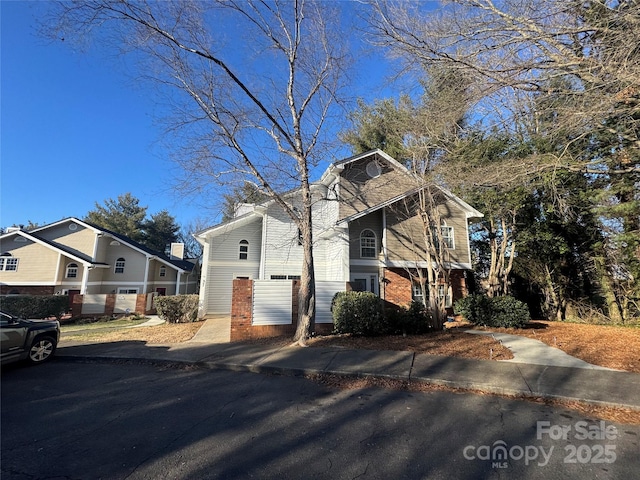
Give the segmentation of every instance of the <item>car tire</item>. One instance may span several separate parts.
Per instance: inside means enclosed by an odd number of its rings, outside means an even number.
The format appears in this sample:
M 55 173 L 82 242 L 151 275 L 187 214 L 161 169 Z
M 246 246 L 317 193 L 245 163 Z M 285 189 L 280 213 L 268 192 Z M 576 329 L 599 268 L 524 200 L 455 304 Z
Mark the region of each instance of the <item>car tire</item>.
M 29 350 L 28 357 L 29 363 L 36 364 L 44 363 L 52 357 L 56 348 L 56 343 L 55 339 L 49 336 L 38 336 L 33 342 Z

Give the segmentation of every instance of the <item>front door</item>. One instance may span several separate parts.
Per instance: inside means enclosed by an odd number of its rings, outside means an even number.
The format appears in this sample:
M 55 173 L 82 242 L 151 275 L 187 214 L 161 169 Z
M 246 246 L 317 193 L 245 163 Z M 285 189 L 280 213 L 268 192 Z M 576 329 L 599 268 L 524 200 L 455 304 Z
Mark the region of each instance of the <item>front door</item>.
M 379 296 L 379 290 L 378 275 L 373 273 L 352 273 L 350 282 L 353 290 L 358 291 L 368 291 L 373 293 Z
M 80 294 L 80 290 L 74 290 L 68 290 L 69 304 L 69 310 L 71 311 L 73 307 L 73 303 L 74 297 L 75 295 Z
M 158 287 L 157 289 L 156 287 L 156 293 L 160 296 L 165 296 L 166 294 L 166 288 L 162 287 Z

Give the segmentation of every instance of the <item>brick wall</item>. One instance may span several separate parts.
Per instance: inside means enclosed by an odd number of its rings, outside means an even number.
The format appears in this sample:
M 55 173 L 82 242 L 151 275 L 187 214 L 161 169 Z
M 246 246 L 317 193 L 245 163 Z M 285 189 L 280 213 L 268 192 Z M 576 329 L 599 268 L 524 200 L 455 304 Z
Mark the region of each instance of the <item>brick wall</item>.
M 384 298 L 386 302 L 401 306 L 410 306 L 412 299 L 412 283 L 408 273 L 403 269 L 392 268 L 388 269 L 384 269 Z
M 117 294 L 104 294 L 105 298 L 105 305 L 104 312 L 100 314 L 85 314 L 84 317 L 106 316 L 110 316 L 114 313 Z M 135 313 L 146 314 L 155 314 L 155 309 L 146 310 L 147 294 L 138 294 L 136 300 Z M 79 317 L 83 316 L 82 311 L 82 307 L 84 299 L 84 295 L 77 294 L 73 296 L 72 305 L 72 317 Z
M 292 322 L 288 325 L 252 325 L 253 281 L 248 279 L 234 279 L 232 289 L 231 328 L 231 341 L 236 341 L 261 338 L 284 336 L 289 336 L 293 338 L 297 327 L 297 323 L 299 308 L 299 280 L 292 281 Z M 333 329 L 333 324 L 317 324 L 315 327 L 315 333 L 320 334 L 329 334 Z
M 18 294 L 21 295 L 52 295 L 55 293 L 54 286 L 22 286 L 0 285 L 0 295 Z

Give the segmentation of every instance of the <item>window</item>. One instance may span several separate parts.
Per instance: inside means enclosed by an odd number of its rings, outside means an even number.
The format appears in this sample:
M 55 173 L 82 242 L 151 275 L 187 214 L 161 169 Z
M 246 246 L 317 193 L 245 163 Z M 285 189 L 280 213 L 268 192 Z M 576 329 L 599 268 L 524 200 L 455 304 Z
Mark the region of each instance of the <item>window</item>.
M 438 296 L 439 300 L 440 300 L 444 299 L 445 305 L 446 308 L 452 307 L 452 303 L 451 288 L 447 288 L 446 285 L 442 284 L 438 286 Z
M 412 284 L 412 300 L 425 304 L 425 299 L 424 299 L 422 287 L 419 281 L 414 281 Z
M 78 265 L 75 263 L 71 263 L 67 265 L 66 274 L 66 278 L 77 278 L 78 272 Z
M 118 288 L 118 294 L 136 294 L 138 293 L 138 289 L 136 288 Z
M 286 275 L 271 275 L 270 278 L 272 280 L 286 280 Z
M 18 267 L 18 259 L 13 257 L 8 253 L 4 253 L 0 258 L 0 271 L 17 271 Z
M 166 266 L 161 266 L 159 272 L 159 276 L 161 277 L 165 277 L 166 275 Z
M 454 240 L 454 232 L 453 227 L 442 225 L 440 229 L 442 240 L 444 247 L 448 249 L 455 249 Z M 436 248 L 439 248 L 437 234 L 434 227 L 432 227 L 433 240 L 436 245 Z
M 114 273 L 124 273 L 125 263 L 125 259 L 121 257 L 116 260 L 115 265 Z
M 377 245 L 376 236 L 374 232 L 370 229 L 366 229 L 361 232 L 360 241 L 360 246 L 361 258 L 376 258 L 377 252 Z
M 249 242 L 246 240 L 241 240 L 239 243 L 239 259 L 242 260 L 246 260 L 248 259 L 249 247 Z
M 441 226 L 441 231 L 443 242 L 446 248 L 450 249 L 454 249 L 454 234 L 453 227 L 447 226 Z

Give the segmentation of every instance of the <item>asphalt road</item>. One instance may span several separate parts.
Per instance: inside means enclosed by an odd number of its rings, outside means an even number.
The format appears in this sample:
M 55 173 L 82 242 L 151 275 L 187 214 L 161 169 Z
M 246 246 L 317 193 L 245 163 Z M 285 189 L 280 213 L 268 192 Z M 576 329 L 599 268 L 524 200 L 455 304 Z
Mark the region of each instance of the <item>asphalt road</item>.
M 572 411 L 489 396 L 440 392 L 418 393 L 372 389 L 338 391 L 298 378 L 132 363 L 75 363 L 58 359 L 37 367 L 6 367 L 1 372 L 1 479 L 250 479 L 496 479 L 636 479 L 640 470 L 640 427 L 588 420 Z

